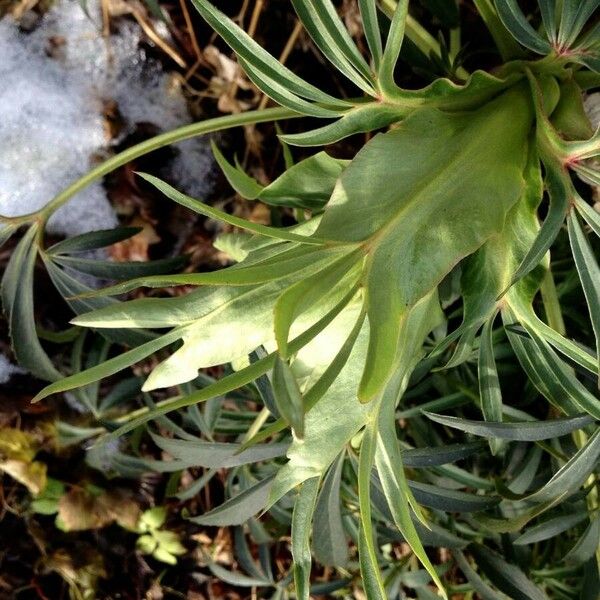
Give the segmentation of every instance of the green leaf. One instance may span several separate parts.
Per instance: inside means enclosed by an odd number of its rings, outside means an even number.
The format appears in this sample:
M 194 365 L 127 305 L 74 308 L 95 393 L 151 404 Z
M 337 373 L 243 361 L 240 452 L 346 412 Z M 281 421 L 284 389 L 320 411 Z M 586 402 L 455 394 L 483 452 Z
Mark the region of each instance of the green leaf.
M 518 5 L 517 0 L 495 0 L 496 7 L 501 20 L 517 41 L 527 48 L 539 54 L 546 55 L 552 53 L 552 47 L 550 43 L 539 35 L 529 23 Z
M 320 211 L 328 201 L 339 177 L 350 161 L 333 158 L 325 152 L 320 152 L 301 161 L 285 171 L 281 176 L 264 188 L 258 197 L 261 201 L 271 205 L 282 205 Z
M 595 469 L 597 461 L 600 457 L 600 429 L 597 429 L 586 444 L 574 454 L 568 462 L 558 470 L 550 480 L 540 489 L 533 493 L 526 496 L 527 502 L 549 502 L 559 498 L 563 499 L 577 492 L 581 486 Z
M 556 10 L 557 4 L 556 0 L 538 0 L 538 4 L 540 8 L 542 19 L 547 36 L 551 42 L 556 42 L 557 36 L 557 15 Z
M 403 450 L 401 454 L 403 462 L 407 467 L 418 468 L 424 468 L 434 466 L 438 466 L 454 462 L 468 457 L 476 453 L 481 452 L 484 446 L 481 442 L 475 442 L 464 444 L 452 444 L 436 447 L 419 448 Z
M 590 206 L 577 195 L 575 198 L 575 205 L 579 213 L 596 235 L 600 237 L 600 214 Z
M 344 255 L 329 265 L 294 284 L 278 297 L 274 310 L 273 325 L 278 348 L 282 358 L 288 358 L 288 337 L 294 321 L 302 314 L 318 303 L 328 294 L 337 291 L 341 295 L 345 289 L 354 284 L 359 274 L 355 268 L 362 258 L 360 250 L 355 250 Z
M 495 313 L 486 323 L 483 328 L 480 343 L 478 366 L 478 373 L 479 387 L 481 399 L 481 408 L 485 421 L 502 422 L 502 395 L 494 356 L 493 337 L 493 323 L 497 314 Z M 489 444 L 492 454 L 495 455 L 499 450 L 501 446 L 497 439 L 490 438 Z
M 400 120 L 407 115 L 410 111 L 400 106 L 376 102 L 369 102 L 362 105 L 357 105 L 345 113 L 343 117 L 327 125 L 314 130 L 293 134 L 279 135 L 281 140 L 291 145 L 303 147 L 310 146 L 320 146 L 332 144 L 354 134 L 368 132 L 385 127 Z
M 251 177 L 246 174 L 242 169 L 229 163 L 224 157 L 214 140 L 211 140 L 211 148 L 216 161 L 232 188 L 245 199 L 253 200 L 257 199 L 264 187 Z
M 105 279 L 127 279 L 131 278 L 170 272 L 181 269 L 186 264 L 187 260 L 185 257 L 180 257 L 148 261 L 135 261 L 127 262 L 105 261 L 60 255 L 56 255 L 51 258 L 55 263 L 75 270 L 82 273 Z
M 336 12 L 331 0 L 292 0 L 292 4 L 302 23 L 317 46 L 335 67 L 359 88 L 371 95 L 375 95 L 372 83 L 372 74 L 366 62 L 358 50 L 354 42 L 345 28 Z
M 16 226 L 4 224 L 3 225 L 0 220 L 0 248 L 7 242 L 18 229 Z
M 400 53 L 404 36 L 406 21 L 408 13 L 408 0 L 399 0 L 395 9 L 378 73 L 378 83 L 381 90 L 384 94 L 389 94 L 393 96 L 398 89 L 394 79 L 394 72 Z
M 228 163 L 216 146 L 213 143 L 213 152 L 218 163 L 232 187 L 244 198 L 252 200 L 258 199 L 267 204 L 278 206 L 284 206 L 314 210 L 322 209 L 330 197 L 339 176 L 350 161 L 332 158 L 325 152 L 320 152 L 290 167 L 279 177 L 266 187 L 260 185 L 239 168 Z
M 43 256 L 45 267 L 55 287 L 72 310 L 77 316 L 90 311 L 99 310 L 105 307 L 115 307 L 119 302 L 111 298 L 81 298 L 93 290 L 53 263 L 49 257 Z M 104 329 L 100 334 L 108 340 L 132 346 L 137 346 L 157 337 L 150 332 L 143 330 L 136 331 L 121 329 Z
M 245 385 L 253 381 L 258 377 L 273 368 L 276 354 L 272 353 L 264 358 L 210 385 L 187 396 L 170 398 L 157 404 L 156 408 L 146 411 L 139 411 L 139 415 L 132 419 L 115 431 L 107 435 L 105 439 L 115 439 L 149 421 L 174 410 L 193 405 L 227 393 Z M 331 323 L 340 313 L 357 291 L 355 286 L 345 297 L 314 324 L 290 343 L 291 352 L 297 352 L 305 346 Z M 56 391 L 49 386 L 37 395 L 41 398 Z
M 377 12 L 377 5 L 376 0 L 358 0 L 359 7 L 365 36 L 372 58 L 376 73 L 378 71 L 383 53 L 382 44 Z
M 114 374 L 146 358 L 161 349 L 178 340 L 181 336 L 181 331 L 174 330 L 156 339 L 150 341 L 82 372 L 73 374 L 47 386 L 34 397 L 32 402 L 37 402 L 53 394 L 67 391 L 88 385 Z
M 369 542 L 367 536 L 371 531 L 366 533 L 364 527 L 360 524 L 359 531 L 358 550 L 362 585 L 366 594 L 367 600 L 387 600 L 387 596 L 376 558 L 376 555 L 370 552 Z
M 94 231 L 68 238 L 49 247 L 46 252 L 50 255 L 59 255 L 83 252 L 106 247 L 130 238 L 142 231 L 141 227 L 121 227 L 113 229 Z
M 521 196 L 531 114 L 530 104 L 520 87 L 505 94 L 473 113 L 449 115 L 433 109 L 415 111 L 398 129 L 374 137 L 358 154 L 341 176 L 315 235 L 340 242 L 362 242 L 368 251 L 363 276 L 371 335 L 364 376 L 359 396 L 366 401 L 375 397 L 387 380 L 393 367 L 403 321 L 409 308 L 435 288 L 458 261 L 475 251 L 492 235 L 501 231 L 508 211 Z M 497 167 L 491 171 L 484 166 L 492 163 Z M 490 194 L 496 198 L 496 202 L 489 204 Z M 396 156 L 405 157 L 399 165 Z M 447 223 L 454 224 L 451 233 Z
M 575 416 L 582 412 L 586 412 L 596 419 L 600 419 L 600 402 L 575 377 L 571 369 L 556 354 L 545 340 L 532 328 L 526 326 L 527 330 L 532 339 L 528 339 L 507 330 L 509 340 L 520 362 L 532 382 L 546 398 L 560 410 L 570 416 Z M 506 321 L 514 319 L 506 308 L 502 315 Z
M 358 475 L 359 515 L 360 515 L 358 548 L 361 574 L 364 587 L 369 600 L 385 600 L 387 596 L 383 580 L 378 565 L 375 535 L 377 530 L 373 530 L 370 493 L 371 483 L 371 474 L 375 461 L 377 429 L 377 419 L 373 418 L 371 422 L 367 424 L 364 431 L 360 449 Z
M 198 516 L 192 517 L 189 520 L 194 523 L 206 526 L 223 526 L 240 525 L 259 512 L 266 506 L 270 488 L 273 484 L 274 474 L 245 489 L 214 509 Z
M 38 225 L 32 225 L 24 235 L 14 250 L 2 278 L 1 291 L 2 301 L 7 317 L 13 350 L 19 364 L 38 378 L 49 381 L 55 381 L 63 376 L 56 369 L 42 347 L 36 332 L 34 306 L 34 273 L 38 250 L 36 238 L 38 231 Z
M 589 312 L 596 341 L 596 350 L 600 365 L 600 270 L 593 251 L 587 239 L 582 230 L 575 212 L 571 211 L 567 219 L 570 242 L 576 266 L 586 299 Z
M 486 547 L 475 544 L 469 546 L 469 550 L 476 560 L 479 567 L 496 586 L 514 600 L 549 600 L 547 596 L 538 587 L 533 584 L 519 568 L 505 561 L 497 554 Z
M 225 222 L 231 225 L 271 238 L 296 242 L 312 245 L 320 245 L 325 242 L 313 236 L 310 237 L 298 235 L 285 230 L 258 224 L 246 220 L 229 214 L 214 208 L 179 192 L 169 185 L 157 178 L 151 175 L 142 173 L 138 173 L 139 176 L 153 185 L 170 199 L 202 215 Z
M 303 483 L 294 505 L 291 528 L 293 567 L 296 596 L 299 600 L 310 600 L 310 576 L 312 559 L 310 545 L 310 535 L 320 481 L 318 477 L 309 479 Z
M 222 567 L 216 563 L 212 561 L 208 563 L 208 567 L 211 572 L 218 580 L 237 587 L 270 587 L 273 585 L 271 581 L 266 578 L 249 577 L 240 573 L 231 571 Z
M 289 423 L 297 437 L 301 439 L 304 437 L 304 412 L 305 410 L 303 398 L 294 375 L 288 363 L 276 356 L 272 376 L 272 383 L 276 405 L 280 415 Z
M 312 272 L 334 261 L 344 249 L 332 248 L 323 249 L 319 247 L 309 246 L 285 245 L 285 248 L 276 255 L 266 259 L 254 261 L 250 259 L 251 254 L 244 261 L 227 268 L 209 272 L 145 277 L 135 279 L 95 291 L 79 294 L 79 298 L 89 298 L 102 296 L 122 294 L 141 287 L 148 287 L 153 288 L 185 285 L 200 286 L 246 286 L 271 282 L 287 277 L 291 277 L 303 273 Z M 110 316 L 108 311 L 102 318 Z M 99 314 L 89 318 L 100 318 Z
M 546 176 L 545 180 L 550 200 L 548 212 L 540 230 L 537 236 L 513 277 L 511 286 L 535 269 L 540 263 L 556 238 L 564 222 L 572 196 L 573 189 L 569 177 L 560 166 L 556 164 L 554 160 L 545 160 Z
M 587 415 L 580 415 L 569 418 L 563 418 L 544 421 L 538 421 L 511 423 L 503 422 L 482 422 L 424 412 L 427 417 L 436 422 L 449 427 L 455 428 L 468 433 L 488 438 L 494 438 L 513 441 L 536 441 L 563 436 L 593 423 L 594 419 Z
M 565 48 L 570 48 L 573 44 L 588 20 L 600 5 L 599 0 L 562 0 L 562 10 L 559 30 L 558 35 L 558 43 Z
M 492 0 L 474 0 L 474 3 L 481 17 L 492 36 L 501 56 L 505 60 L 520 58 L 523 54 L 522 49 L 501 21 L 498 15 Z
M 364 366 L 364 357 L 368 341 L 368 328 L 366 322 L 358 335 L 346 364 L 339 373 L 335 383 L 305 415 L 305 436 L 303 440 L 294 440 L 287 454 L 290 461 L 280 469 L 273 490 L 272 500 L 276 500 L 307 478 L 322 475 L 355 435 L 364 427 L 377 407 L 377 403 L 366 404 L 356 401 L 359 382 Z M 428 333 L 440 323 L 440 318 L 437 295 L 433 292 L 412 309 L 406 325 L 403 352 L 399 355 L 397 369 L 387 395 L 394 398 L 399 397 L 408 381 L 408 376 L 422 354 L 422 344 Z M 322 335 L 304 348 L 297 356 L 295 365 L 303 362 L 314 363 L 314 357 L 327 349 L 327 355 L 322 370 L 328 365 L 348 339 L 348 334 L 356 325 L 362 311 L 362 300 L 358 297 Z
M 156 445 L 177 460 L 184 461 L 191 466 L 201 466 L 207 468 L 229 468 L 257 462 L 270 460 L 284 455 L 289 443 L 280 443 L 257 445 L 242 452 L 240 444 L 188 440 L 167 438 L 152 434 L 152 439 Z
M 323 118 L 334 118 L 343 114 L 343 111 L 326 108 L 305 100 L 289 91 L 288 87 L 278 81 L 267 76 L 259 70 L 254 68 L 251 63 L 238 56 L 238 62 L 249 78 L 257 87 L 273 100 L 279 104 L 304 115 Z
M 236 53 L 239 57 L 252 67 L 255 71 L 289 89 L 292 93 L 316 102 L 342 107 L 349 106 L 345 102 L 337 99 L 325 93 L 294 74 L 291 70 L 284 66 L 265 50 L 244 31 L 230 20 L 227 16 L 217 9 L 209 2 L 205 0 L 193 0 L 194 6 L 211 27 L 219 34 Z
M 378 420 L 376 437 L 375 462 L 384 493 L 390 510 L 396 525 L 413 551 L 425 568 L 445 598 L 446 596 L 442 582 L 427 555 L 415 528 L 410 511 L 411 505 L 418 519 L 424 521 L 423 517 L 419 513 L 413 498 L 411 502 L 413 488 L 410 488 L 405 476 L 395 429 L 393 396 L 390 403 L 390 398 L 384 398 Z
M 476 495 L 460 491 L 441 488 L 439 486 L 408 480 L 408 485 L 418 503 L 427 507 L 448 512 L 454 512 L 465 513 L 481 511 L 491 508 L 499 504 L 501 497 Z
M 587 519 L 587 513 L 577 513 L 569 515 L 563 515 L 545 521 L 535 526 L 528 529 L 513 542 L 517 545 L 524 545 L 531 544 L 553 538 L 560 534 L 573 528 L 585 519 Z
M 351 353 L 363 327 L 365 316 L 364 311 L 361 311 L 354 326 L 339 351 L 331 361 L 323 373 L 315 383 L 308 390 L 305 395 L 305 399 L 306 409 L 309 410 L 325 395 L 334 383 L 338 384 L 338 376 L 348 361 Z
M 348 545 L 342 520 L 340 490 L 345 455 L 344 451 L 331 467 L 324 478 L 322 487 L 318 497 L 313 522 L 313 553 L 316 560 L 323 565 L 328 566 L 344 567 L 348 560 Z
M 592 558 L 600 545 L 600 520 L 597 516 L 591 518 L 589 525 L 573 547 L 568 551 L 563 560 L 568 562 L 583 563 Z
M 482 600 L 509 600 L 506 596 L 496 591 L 489 586 L 477 573 L 469 564 L 463 553 L 459 550 L 454 550 L 453 554 L 460 568 L 467 579 L 474 589 L 481 597 Z

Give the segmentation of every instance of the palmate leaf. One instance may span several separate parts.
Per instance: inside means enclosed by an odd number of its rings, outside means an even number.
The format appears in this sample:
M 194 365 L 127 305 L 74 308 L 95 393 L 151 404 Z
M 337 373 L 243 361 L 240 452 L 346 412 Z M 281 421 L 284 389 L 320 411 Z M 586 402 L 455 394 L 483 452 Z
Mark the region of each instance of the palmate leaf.
M 368 252 L 364 273 L 370 329 L 370 344 L 360 396 L 364 401 L 373 398 L 386 382 L 393 364 L 402 320 L 406 310 L 440 282 L 456 262 L 476 250 L 487 238 L 501 230 L 507 213 L 521 194 L 530 115 L 529 105 L 517 90 L 501 97 L 467 118 L 462 115 L 447 115 L 431 110 L 418 111 L 405 120 L 402 128 L 374 137 L 343 172 L 316 232 L 317 236 L 341 242 L 361 242 Z M 498 169 L 479 171 L 483 156 L 490 152 Z M 514 127 L 506 127 L 505 115 L 511 114 L 517 105 L 519 122 L 513 121 Z M 502 174 L 502 185 L 491 180 Z M 491 206 L 486 200 L 493 195 L 497 200 Z M 453 234 L 449 235 L 448 225 L 451 221 L 454 225 Z M 403 156 L 402 163 L 396 164 L 395 156 Z M 459 234 L 456 228 L 462 223 L 465 229 Z M 485 133 L 478 130 L 485 122 Z M 365 198 L 373 198 L 373 202 L 365 203 Z

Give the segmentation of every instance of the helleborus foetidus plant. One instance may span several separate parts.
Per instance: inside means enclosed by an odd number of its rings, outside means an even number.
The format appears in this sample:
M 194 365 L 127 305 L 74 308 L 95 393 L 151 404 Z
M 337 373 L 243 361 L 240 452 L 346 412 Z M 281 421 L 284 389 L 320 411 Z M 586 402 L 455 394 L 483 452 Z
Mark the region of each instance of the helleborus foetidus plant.
M 15 271 L 41 254 L 55 281 L 67 277 L 61 267 L 80 264 L 41 244 L 41 228 L 48 214 L 87 183 L 136 156 L 173 141 L 242 124 L 307 116 L 325 120 L 323 127 L 280 137 L 286 144 L 309 147 L 328 146 L 355 133 L 377 132 L 350 161 L 320 151 L 292 166 L 269 185 L 263 187 L 215 149 L 215 156 L 232 187 L 245 199 L 302 210 L 309 218 L 288 229 L 255 224 L 219 211 L 149 175 L 139 174 L 172 200 L 200 214 L 222 220 L 245 231 L 220 242 L 239 262 L 218 272 L 143 276 L 93 294 L 72 286 L 71 302 L 86 303 L 91 312 L 77 309 L 76 326 L 128 333 L 167 330 L 100 364 L 49 385 L 37 398 L 97 382 L 165 348 L 173 349 L 145 380 L 144 391 L 187 385 L 205 368 L 233 362 L 235 370 L 217 381 L 138 412 L 110 437 L 120 435 L 173 411 L 195 405 L 257 382 L 266 408 L 239 444 L 154 437 L 180 466 L 237 467 L 271 460 L 261 478 L 244 476 L 241 492 L 212 513 L 195 518 L 200 524 L 238 524 L 292 495 L 295 503 L 291 519 L 296 597 L 310 597 L 311 524 L 315 556 L 326 564 L 340 565 L 348 559 L 340 502 L 359 527 L 346 529 L 358 545 L 363 586 L 369 599 L 386 598 L 395 584 L 392 570 L 382 577 L 380 541 L 394 524 L 443 594 L 442 567 L 432 564 L 423 544 L 449 547 L 472 588 L 483 597 L 500 597 L 483 577 L 512 598 L 547 598 L 546 592 L 515 567 L 480 544 L 499 541 L 524 545 L 561 534 L 560 522 L 584 523 L 570 560 L 586 566 L 585 583 L 597 576 L 598 512 L 597 466 L 600 453 L 598 374 L 600 339 L 600 273 L 591 236 L 600 235 L 600 216 L 589 202 L 589 185 L 600 185 L 600 135 L 594 133 L 583 109 L 583 94 L 600 84 L 600 28 L 595 14 L 599 1 L 538 0 L 539 19 L 529 20 L 515 0 L 473 1 L 504 61 L 491 73 L 451 67 L 453 79 L 441 77 L 422 90 L 404 90 L 394 78 L 404 38 L 434 56 L 442 47 L 410 17 L 408 2 L 357 0 L 370 56 L 363 56 L 329 0 L 291 0 L 309 35 L 328 61 L 356 87 L 356 99 L 336 98 L 292 73 L 207 0 L 192 0 L 197 11 L 231 47 L 251 81 L 281 107 L 216 119 L 167 134 L 119 155 L 64 192 L 36 217 L 5 221 L 4 238 L 22 224 L 31 223 L 4 278 L 3 298 L 16 348 L 32 338 L 31 303 L 21 304 Z M 450 374 L 475 360 L 479 392 L 471 397 L 481 420 L 423 412 L 407 428 L 402 404 L 409 385 L 420 384 L 432 369 Z M 549 256 L 550 251 L 565 225 L 597 346 L 589 348 L 565 336 Z M 531 416 L 502 395 L 496 352 L 503 335 L 534 388 L 551 406 Z M 489 452 L 510 463 L 511 478 L 491 482 L 447 463 L 485 452 L 485 446 L 473 441 L 444 447 L 457 431 L 489 441 Z M 197 286 L 196 291 L 173 299 L 147 298 L 118 303 L 106 298 L 140 287 Z M 462 323 L 451 331 L 439 295 L 452 280 L 462 303 Z M 56 371 L 34 340 L 30 349 L 17 350 L 26 366 L 43 358 L 42 376 L 56 380 Z M 455 406 L 451 401 L 425 404 L 424 409 Z M 478 566 L 479 574 L 463 554 L 464 548 Z M 513 534 L 533 521 L 516 542 Z M 339 491 L 342 471 L 350 483 Z M 541 295 L 545 315 L 535 308 Z

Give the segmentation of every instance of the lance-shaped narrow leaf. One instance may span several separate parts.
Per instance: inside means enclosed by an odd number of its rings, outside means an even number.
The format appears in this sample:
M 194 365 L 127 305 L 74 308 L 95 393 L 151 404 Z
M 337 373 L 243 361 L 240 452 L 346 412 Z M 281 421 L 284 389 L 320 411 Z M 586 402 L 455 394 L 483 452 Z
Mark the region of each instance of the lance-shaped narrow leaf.
M 358 0 L 358 1 L 365 37 L 367 41 L 375 70 L 378 71 L 383 51 L 377 12 L 377 4 L 376 0 Z
M 549 600 L 545 593 L 541 589 L 534 585 L 520 569 L 514 565 L 508 563 L 497 554 L 486 547 L 478 545 L 472 545 L 468 548 L 476 560 L 479 567 L 496 586 L 514 600 Z
M 270 184 L 266 186 L 260 185 L 238 167 L 228 163 L 214 142 L 212 146 L 214 156 L 230 184 L 242 197 L 252 200 L 259 200 L 267 204 L 278 206 L 284 206 L 314 210 L 323 208 L 331 195 L 337 180 L 350 161 L 333 158 L 325 152 L 320 152 L 292 166 Z
M 587 304 L 596 341 L 596 353 L 600 358 L 600 269 L 593 251 L 579 223 L 576 213 L 573 211 L 569 214 L 568 221 L 568 225 L 569 237 L 576 265 L 587 302 Z
M 484 325 L 480 341 L 480 345 L 478 365 L 478 374 L 482 413 L 486 421 L 491 421 L 498 422 L 502 421 L 502 395 L 495 361 L 492 335 L 493 333 L 493 324 L 496 315 L 494 314 Z M 492 454 L 496 454 L 500 448 L 500 442 L 492 437 L 489 441 Z
M 42 347 L 36 332 L 34 309 L 34 274 L 35 264 L 38 253 L 38 246 L 36 240 L 38 229 L 37 225 L 32 225 L 20 240 L 11 257 L 2 278 L 1 288 L 2 304 L 7 317 L 12 345 L 16 357 L 20 365 L 27 369 L 35 376 L 48 381 L 54 381 L 61 378 L 61 374 L 53 365 L 50 359 Z
M 563 436 L 593 423 L 594 419 L 587 415 L 544 421 L 518 422 L 513 423 L 505 422 L 487 422 L 475 421 L 425 412 L 428 418 L 439 423 L 465 432 L 484 437 L 515 441 L 536 441 Z
M 539 54 L 545 55 L 551 53 L 552 47 L 549 42 L 540 35 L 537 32 L 528 21 L 518 5 L 517 0 L 496 0 L 495 2 L 498 13 L 503 23 L 517 41 L 527 48 Z
M 277 356 L 273 367 L 272 380 L 273 389 L 276 405 L 279 413 L 289 424 L 300 439 L 304 437 L 304 414 L 305 408 L 303 398 L 294 375 L 288 363 Z
M 329 470 L 323 481 L 323 485 L 318 497 L 314 516 L 313 535 L 313 553 L 317 561 L 322 565 L 344 567 L 348 559 L 348 545 L 342 519 L 340 489 L 345 453 L 344 451 Z
M 320 103 L 332 105 L 342 109 L 349 107 L 350 105 L 323 92 L 296 75 L 289 69 L 279 62 L 230 19 L 206 0 L 193 0 L 194 5 L 198 11 L 214 30 L 218 32 L 242 60 L 252 67 L 256 73 L 269 80 L 276 82 L 299 98 L 305 98 Z
M 394 72 L 400 53 L 404 37 L 406 21 L 408 13 L 408 0 L 399 0 L 395 9 L 378 73 L 378 85 L 383 94 L 393 97 L 398 89 L 394 79 Z
M 599 0 L 563 0 L 562 5 L 562 9 L 558 34 L 558 42 L 562 48 L 570 48 L 573 44 L 588 20 L 600 5 Z
M 374 96 L 373 75 L 368 66 L 336 12 L 331 0 L 291 0 L 294 8 L 307 31 L 318 47 L 322 52 L 336 68 L 358 87 L 367 93 Z
M 208 526 L 222 526 L 241 525 L 264 508 L 266 504 L 273 481 L 273 476 L 269 476 L 242 491 L 214 509 L 201 515 L 189 519 L 196 524 Z
M 291 532 L 294 579 L 296 590 L 296 597 L 300 600 L 310 600 L 310 576 L 312 559 L 310 545 L 310 538 L 313 516 L 315 509 L 320 480 L 319 478 L 312 478 L 303 483 L 295 502 L 292 519 Z

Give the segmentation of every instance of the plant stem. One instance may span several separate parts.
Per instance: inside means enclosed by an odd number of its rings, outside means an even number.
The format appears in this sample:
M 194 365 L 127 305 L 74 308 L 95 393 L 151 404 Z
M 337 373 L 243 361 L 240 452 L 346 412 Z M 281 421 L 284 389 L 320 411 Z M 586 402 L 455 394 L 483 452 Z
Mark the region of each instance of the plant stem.
M 240 114 L 228 115 L 190 124 L 159 135 L 138 144 L 112 157 L 91 170 L 52 199 L 44 208 L 39 211 L 6 220 L 11 223 L 22 224 L 41 218 L 42 223 L 46 222 L 52 213 L 93 182 L 133 160 L 160 148 L 194 137 L 239 126 L 300 117 L 303 116 L 287 108 L 277 107 L 247 112 Z

